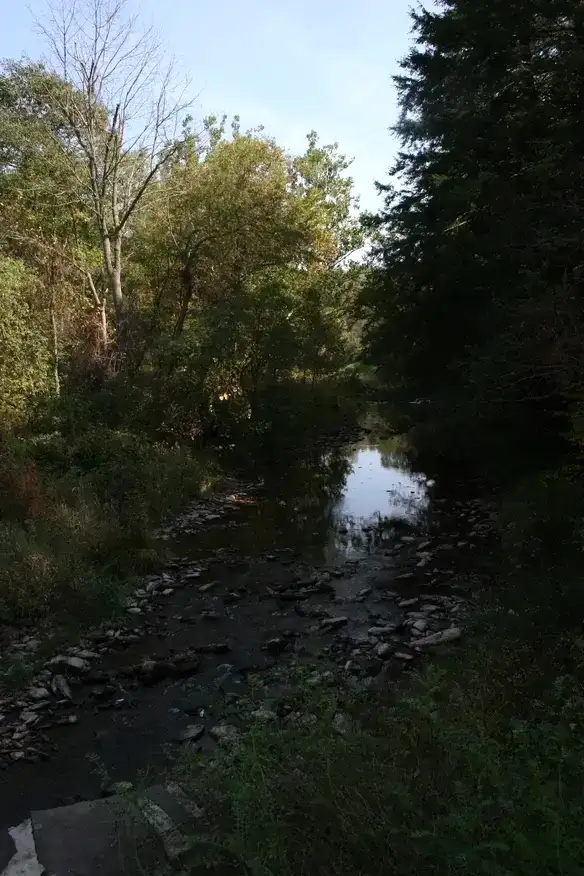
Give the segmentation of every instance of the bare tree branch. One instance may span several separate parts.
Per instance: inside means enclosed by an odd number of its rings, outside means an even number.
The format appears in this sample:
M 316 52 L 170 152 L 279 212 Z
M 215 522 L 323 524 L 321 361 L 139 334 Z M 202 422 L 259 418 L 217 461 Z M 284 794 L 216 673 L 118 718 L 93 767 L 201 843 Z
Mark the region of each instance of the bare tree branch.
M 89 194 L 103 253 L 103 262 L 113 300 L 119 350 L 126 354 L 125 305 L 122 283 L 123 242 L 126 226 L 141 203 L 146 192 L 180 148 L 177 137 L 182 118 L 195 100 L 187 98 L 188 82 L 179 87 L 173 62 L 165 63 L 161 44 L 152 29 L 142 28 L 136 16 L 128 13 L 128 0 L 55 0 L 43 22 L 37 23 L 49 49 L 48 67 L 64 85 L 60 90 L 57 86 L 49 97 L 73 135 L 75 148 L 63 149 L 64 156 L 74 167 L 74 173 L 83 177 L 84 186 Z

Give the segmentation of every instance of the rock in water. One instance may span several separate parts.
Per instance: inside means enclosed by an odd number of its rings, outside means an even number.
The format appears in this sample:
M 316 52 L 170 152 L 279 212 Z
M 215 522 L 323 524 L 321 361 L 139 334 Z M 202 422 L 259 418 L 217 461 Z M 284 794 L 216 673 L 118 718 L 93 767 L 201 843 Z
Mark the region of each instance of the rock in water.
M 421 639 L 417 639 L 414 644 L 416 648 L 451 642 L 461 639 L 462 631 L 460 628 L 452 627 L 451 628 L 435 633 Z

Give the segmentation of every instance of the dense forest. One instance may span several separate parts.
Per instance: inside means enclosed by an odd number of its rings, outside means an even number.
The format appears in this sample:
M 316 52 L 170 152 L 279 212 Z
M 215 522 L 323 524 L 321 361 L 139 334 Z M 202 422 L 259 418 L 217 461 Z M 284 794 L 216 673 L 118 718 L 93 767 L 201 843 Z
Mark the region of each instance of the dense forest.
M 396 79 L 402 114 L 395 131 L 403 145 L 389 185 L 382 187 L 386 207 L 372 222 L 384 236 L 375 279 L 367 293 L 374 313 L 369 325 L 369 355 L 401 404 L 421 400 L 412 420 L 423 434 L 429 430 L 454 459 L 476 454 L 528 453 L 535 435 L 547 434 L 550 450 L 558 434 L 571 431 L 576 439 L 582 412 L 582 265 L 579 221 L 582 204 L 582 110 L 578 99 L 584 75 L 583 10 L 577 2 L 530 1 L 509 3 L 443 2 L 440 11 L 413 14 L 415 45 L 402 64 L 402 74 Z
M 582 874 L 582 576 L 584 351 L 582 212 L 584 208 L 584 4 L 571 0 L 440 0 L 433 10 L 412 10 L 412 45 L 395 80 L 401 113 L 393 132 L 400 150 L 387 179 L 379 182 L 380 211 L 360 215 L 347 156 L 310 131 L 303 154 L 293 154 L 260 127 L 243 131 L 238 117 L 198 120 L 155 41 L 125 18 L 125 6 L 93 0 L 44 23 L 49 61 L 5 60 L 0 72 L 0 621 L 10 628 L 46 617 L 94 623 L 113 611 L 128 577 L 151 569 L 157 558 L 150 541 L 151 528 L 215 480 L 223 468 L 276 457 L 348 422 L 360 406 L 376 404 L 437 478 L 489 497 L 497 511 L 486 576 L 472 643 L 459 658 L 413 682 L 414 692 L 400 707 L 370 698 L 344 704 L 371 719 L 366 733 L 322 729 L 339 713 L 328 692 L 312 707 L 321 723 L 292 740 L 263 731 L 223 764 L 222 780 L 239 808 L 224 841 L 259 874 L 566 874 Z M 292 838 L 315 836 L 312 856 Z M 267 829 L 257 812 L 277 812 Z

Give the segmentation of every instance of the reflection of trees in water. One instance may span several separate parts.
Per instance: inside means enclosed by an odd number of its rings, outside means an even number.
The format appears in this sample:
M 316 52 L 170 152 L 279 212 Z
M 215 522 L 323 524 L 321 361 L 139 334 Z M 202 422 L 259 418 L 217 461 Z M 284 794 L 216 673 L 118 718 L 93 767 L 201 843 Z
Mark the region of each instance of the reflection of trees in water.
M 351 462 L 341 450 L 334 450 L 326 453 L 315 451 L 299 455 L 293 463 L 289 464 L 282 470 L 272 473 L 266 480 L 267 487 L 277 498 L 275 511 L 281 519 L 296 527 L 305 527 L 310 523 L 311 535 L 325 535 L 330 524 L 333 508 L 340 497 L 347 477 L 351 468 Z
M 393 511 L 398 513 L 392 516 L 412 520 L 422 515 L 429 505 L 429 498 L 423 491 L 420 486 L 412 493 L 411 491 L 407 493 L 403 490 L 409 489 L 407 487 L 388 491 L 388 497 L 391 501 L 393 507 Z M 387 515 L 388 525 L 391 524 L 391 515 Z
M 382 467 L 389 469 L 396 469 L 401 472 L 405 472 L 410 473 L 411 469 L 410 461 L 405 451 L 404 444 L 401 436 L 391 436 L 381 439 L 365 439 L 358 445 L 358 449 L 379 453 Z

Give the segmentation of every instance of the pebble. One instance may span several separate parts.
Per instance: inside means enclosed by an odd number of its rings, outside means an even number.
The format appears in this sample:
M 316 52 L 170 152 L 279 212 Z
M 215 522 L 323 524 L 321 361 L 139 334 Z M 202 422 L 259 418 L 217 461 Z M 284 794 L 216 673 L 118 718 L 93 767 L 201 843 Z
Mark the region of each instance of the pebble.
M 376 626 L 369 628 L 368 633 L 371 636 L 378 637 L 395 633 L 400 626 L 397 624 L 391 624 L 393 625 Z
M 49 661 L 49 665 L 61 665 L 66 667 L 77 673 L 86 673 L 91 670 L 91 666 L 89 662 L 79 657 L 74 656 L 70 657 L 60 655 Z
M 134 786 L 132 782 L 128 781 L 117 781 L 107 785 L 102 788 L 102 793 L 103 797 L 128 794 L 134 790 Z
M 213 727 L 209 730 L 209 734 L 216 742 L 223 743 L 230 743 L 236 741 L 239 735 L 238 729 L 232 725 L 226 724 L 220 724 Z
M 333 728 L 339 735 L 346 736 L 352 729 L 352 720 L 344 713 L 340 712 L 335 714 L 333 721 Z
M 380 659 L 386 659 L 390 657 L 393 652 L 393 649 L 391 645 L 386 643 L 381 643 L 377 645 L 375 650 L 377 655 Z
M 32 699 L 36 701 L 42 700 L 50 697 L 50 693 L 46 688 L 40 687 L 31 687 L 28 691 L 28 696 Z
M 277 719 L 277 714 L 272 710 L 266 707 L 260 707 L 260 708 L 252 712 L 251 716 L 254 720 L 266 723 L 273 721 Z
M 325 618 L 321 623 L 321 628 L 327 630 L 334 629 L 344 625 L 348 623 L 348 617 L 344 616 L 333 617 Z
M 407 662 L 411 661 L 415 658 L 411 654 L 404 652 L 395 652 L 394 657 L 399 660 L 401 660 Z
M 71 701 L 72 699 L 72 694 L 69 685 L 64 676 L 56 674 L 51 680 L 51 689 L 55 696 L 61 696 Z
M 181 732 L 180 741 L 185 742 L 190 742 L 197 741 L 202 738 L 205 732 L 204 726 L 199 724 L 193 725 L 188 725 L 182 733 Z
M 415 644 L 418 648 L 459 640 L 462 634 L 462 630 L 457 627 L 451 627 L 451 628 L 432 634 L 422 639 L 418 639 Z

